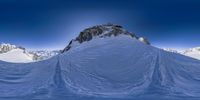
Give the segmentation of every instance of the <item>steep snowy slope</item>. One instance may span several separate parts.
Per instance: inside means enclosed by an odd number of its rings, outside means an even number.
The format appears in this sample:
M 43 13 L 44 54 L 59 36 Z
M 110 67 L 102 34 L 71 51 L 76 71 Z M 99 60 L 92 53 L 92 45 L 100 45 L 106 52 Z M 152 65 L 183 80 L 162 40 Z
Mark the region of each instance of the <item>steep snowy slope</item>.
M 60 57 L 61 64 L 61 68 L 64 72 L 63 74 L 66 79 L 64 79 L 67 85 L 66 87 L 71 87 L 74 92 L 87 95 L 99 95 L 115 97 L 122 96 L 120 97 L 128 96 L 147 95 L 151 94 L 153 95 L 178 96 L 199 97 L 200 86 L 199 84 L 200 76 L 197 74 L 200 73 L 200 61 L 189 58 L 178 54 L 166 52 L 164 51 L 142 43 L 136 40 L 126 36 L 120 36 L 118 37 L 108 38 L 92 40 L 88 42 L 78 46 L 70 50 L 64 54 Z M 65 67 L 66 64 L 70 67 Z
M 127 99 L 132 100 L 195 100 L 200 99 L 200 61 L 179 54 L 167 52 L 141 42 L 137 39 L 125 34 L 120 34 L 116 36 L 100 38 L 94 38 L 72 46 L 61 54 L 47 60 L 34 63 L 20 64 L 15 64 L 3 62 L 0 61 L 0 99 L 3 100 L 74 100 L 123 100 Z
M 75 93 L 78 93 L 88 95 L 98 95 L 111 96 L 132 95 L 143 93 L 150 83 L 152 74 L 157 57 L 157 50 L 149 46 L 139 42 L 135 39 L 128 36 L 121 35 L 117 37 L 111 37 L 100 39 L 95 39 L 84 43 L 80 45 L 73 48 L 62 55 L 60 55 L 61 68 L 64 72 L 63 74 L 66 78 L 64 79 L 66 83 L 67 87 L 71 87 Z M 69 67 L 64 67 L 67 65 Z
M 32 57 L 33 59 L 33 55 L 27 53 L 26 54 L 24 50 L 17 48 L 18 49 L 14 49 L 5 53 L 0 54 L 0 60 L 8 62 L 17 62 L 15 63 L 19 62 L 23 63 L 21 62 L 25 63 L 29 62 L 33 62 L 33 61 Z

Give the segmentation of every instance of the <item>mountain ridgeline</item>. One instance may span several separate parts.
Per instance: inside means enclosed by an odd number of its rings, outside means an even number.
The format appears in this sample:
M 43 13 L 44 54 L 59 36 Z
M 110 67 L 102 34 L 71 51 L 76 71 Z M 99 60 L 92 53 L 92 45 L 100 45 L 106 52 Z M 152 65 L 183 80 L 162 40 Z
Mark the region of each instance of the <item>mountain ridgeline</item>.
M 80 44 L 84 42 L 90 41 L 91 40 L 95 38 L 104 38 L 113 36 L 115 37 L 121 35 L 125 35 L 129 36 L 133 38 L 135 38 L 144 43 L 148 45 L 150 45 L 150 43 L 147 39 L 143 37 L 139 37 L 137 36 L 133 33 L 126 31 L 128 30 L 123 29 L 123 27 L 119 25 L 113 24 L 104 24 L 102 25 L 98 25 L 88 28 L 87 28 L 81 32 L 80 32 L 79 36 L 74 39 L 71 40 L 67 46 L 68 47 L 63 48 L 65 49 L 61 51 L 62 53 L 69 50 L 73 45 L 74 42 L 76 42 Z
M 56 50 L 52 51 L 44 50 L 35 50 L 29 51 L 31 50 L 25 50 L 27 49 L 21 46 L 17 46 L 12 44 L 6 43 L 1 43 L 0 46 L 0 60 L 9 62 L 22 63 L 26 63 L 38 61 L 45 60 L 54 56 L 60 53 L 60 51 Z

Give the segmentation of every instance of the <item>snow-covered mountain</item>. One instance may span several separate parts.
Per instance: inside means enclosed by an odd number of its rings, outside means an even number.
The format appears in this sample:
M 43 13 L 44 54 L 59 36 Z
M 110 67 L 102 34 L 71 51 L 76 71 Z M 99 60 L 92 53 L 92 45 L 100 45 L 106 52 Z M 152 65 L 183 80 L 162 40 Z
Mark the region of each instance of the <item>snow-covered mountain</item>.
M 93 38 L 85 37 L 73 42 L 79 42 L 76 44 L 71 42 L 71 48 L 63 50 L 63 53 L 46 60 L 34 63 L 16 64 L 0 61 L 0 99 L 5 100 L 78 100 L 126 100 L 124 99 L 133 100 L 196 100 L 200 99 L 200 61 L 175 53 L 168 52 L 143 43 L 137 39 L 123 33 L 115 36 L 107 37 L 101 37 Z M 97 32 L 96 31 L 92 31 L 91 35 Z M 109 32 L 107 34 L 114 34 Z
M 12 50 L 18 48 L 14 45 L 3 43 L 1 43 L 0 46 L 0 53 L 5 53 Z
M 61 51 L 62 53 L 66 51 L 67 51 L 73 47 L 75 47 L 80 44 L 84 42 L 87 42 L 93 39 L 99 38 L 104 39 L 102 38 L 115 37 L 121 35 L 125 35 L 129 37 L 134 38 L 140 41 L 145 44 L 150 45 L 150 43 L 147 39 L 143 37 L 139 37 L 137 36 L 133 33 L 131 33 L 126 30 L 121 27 L 123 26 L 112 24 L 106 24 L 102 25 L 99 25 L 91 27 L 86 29 L 81 32 L 80 33 L 78 37 L 75 38 L 77 39 L 72 39 L 67 46 L 67 47 L 63 48 L 65 49 Z
M 0 60 L 8 62 L 21 63 L 26 63 L 38 61 L 45 60 L 50 58 L 58 54 L 61 51 L 55 51 L 57 50 L 52 51 L 44 50 L 38 50 L 40 51 L 35 50 L 29 51 L 22 47 L 14 45 L 12 45 L 8 43 L 3 43 L 1 44 L 0 45 Z
M 19 62 L 24 63 L 32 62 L 35 60 L 33 59 L 34 55 L 32 54 L 28 54 L 30 53 L 26 52 L 25 48 L 16 46 L 17 45 L 13 45 L 8 43 L 3 43 L 1 44 L 0 45 L 0 60 L 8 62 L 12 62 L 17 63 Z
M 192 48 L 184 50 L 184 51 L 181 53 L 185 55 L 193 58 L 198 59 L 200 60 L 200 47 L 194 47 L 196 48 Z
M 177 53 L 190 57 L 197 59 L 199 59 L 200 61 L 200 47 L 194 47 L 196 48 L 191 48 L 183 50 L 179 51 L 181 50 L 171 49 L 169 48 L 165 49 L 167 48 L 162 49 L 170 52 Z
M 27 53 L 22 49 L 16 48 L 17 49 L 13 49 L 9 51 L 8 51 L 5 53 L 1 53 L 0 56 L 0 60 L 8 62 L 15 62 L 16 63 L 20 62 L 23 63 L 21 62 L 25 63 L 29 62 L 33 62 L 33 57 L 34 55 Z
M 29 50 L 28 53 L 35 55 L 34 60 L 37 61 L 45 60 L 50 58 L 59 54 L 61 52 L 58 50 Z
M 169 48 L 160 48 L 162 49 L 169 52 L 178 53 L 182 53 L 180 51 L 175 49 Z

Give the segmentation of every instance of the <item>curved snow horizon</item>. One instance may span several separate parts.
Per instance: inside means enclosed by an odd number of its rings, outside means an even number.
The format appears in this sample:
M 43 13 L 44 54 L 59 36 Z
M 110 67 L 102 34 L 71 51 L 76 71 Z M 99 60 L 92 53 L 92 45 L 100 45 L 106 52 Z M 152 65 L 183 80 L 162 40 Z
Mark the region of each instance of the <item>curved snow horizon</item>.
M 178 54 L 165 51 L 149 45 L 144 44 L 136 39 L 123 35 L 113 37 L 99 38 L 86 42 L 72 48 L 68 51 L 47 60 L 31 63 L 16 64 L 0 61 L 0 100 L 26 100 L 30 99 L 51 100 L 78 100 L 97 99 L 101 100 L 106 99 L 143 99 L 175 99 L 196 99 L 200 98 L 200 61 Z

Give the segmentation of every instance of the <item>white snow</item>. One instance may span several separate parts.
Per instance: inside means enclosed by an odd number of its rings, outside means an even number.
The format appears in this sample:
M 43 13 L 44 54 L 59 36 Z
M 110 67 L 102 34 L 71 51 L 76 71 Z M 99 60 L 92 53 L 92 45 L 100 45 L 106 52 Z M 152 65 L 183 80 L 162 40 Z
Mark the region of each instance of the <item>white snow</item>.
M 21 62 L 22 63 L 33 62 L 32 56 L 34 56 L 26 53 L 25 52 L 25 51 L 21 49 L 17 48 L 18 49 L 11 49 L 13 50 L 6 52 L 8 53 L 4 53 L 0 54 L 0 60 L 8 62 L 20 63 Z
M 163 48 L 163 50 L 175 53 L 178 53 L 192 58 L 200 60 L 200 47 L 194 47 L 196 48 L 191 48 L 183 50 L 179 50 L 168 48 Z
M 199 59 L 200 61 L 200 47 L 194 47 L 196 48 L 191 48 L 186 50 L 181 54 L 183 54 L 190 57 L 197 59 Z

